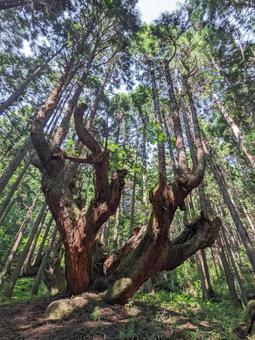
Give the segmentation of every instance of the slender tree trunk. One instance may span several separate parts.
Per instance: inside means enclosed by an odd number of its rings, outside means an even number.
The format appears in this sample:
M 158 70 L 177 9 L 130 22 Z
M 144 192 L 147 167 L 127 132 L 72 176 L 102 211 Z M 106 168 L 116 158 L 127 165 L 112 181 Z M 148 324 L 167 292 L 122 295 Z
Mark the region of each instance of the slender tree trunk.
M 31 139 L 30 137 L 27 137 L 22 147 L 18 150 L 16 154 L 13 158 L 9 164 L 7 168 L 1 176 L 0 181 L 0 192 L 2 192 L 12 176 L 29 150 L 30 150 L 32 146 Z
M 146 118 L 141 115 L 143 122 L 143 134 L 142 153 L 143 157 L 142 158 L 143 169 L 142 182 L 142 199 L 144 206 L 145 210 L 145 214 L 146 214 L 148 206 L 147 191 L 147 157 L 148 159 L 147 152 L 147 123 Z
M 42 207 L 30 233 L 29 237 L 24 247 L 22 252 L 17 261 L 17 263 L 15 269 L 11 275 L 7 286 L 4 292 L 4 296 L 9 299 L 11 298 L 13 289 L 18 279 L 22 269 L 22 267 L 27 256 L 32 243 L 38 228 L 40 222 L 44 213 L 46 205 L 46 203 L 44 203 L 43 207 Z
M 38 250 L 32 265 L 35 266 L 37 266 L 41 261 L 43 251 L 48 235 L 53 222 L 53 218 L 52 215 L 48 222 L 45 230 L 44 235 L 41 242 Z
M 74 111 L 76 107 L 81 94 L 88 76 L 88 73 L 91 66 L 92 60 L 87 64 L 87 65 L 84 72 L 83 73 L 80 80 L 78 82 L 76 88 L 67 108 L 60 125 L 59 126 L 55 134 L 53 141 L 53 146 L 57 146 L 56 145 L 60 146 L 64 140 L 68 132 L 70 120 Z
M 33 147 L 32 143 L 31 138 L 29 135 L 24 142 L 22 146 L 17 152 L 16 154 L 10 162 L 8 166 L 0 178 L 0 192 L 2 192 L 8 183 L 14 173 L 19 166 L 26 155 L 27 153 L 31 152 Z M 50 117 L 51 116 L 47 117 L 50 118 Z M 46 124 L 47 120 L 45 123 Z
M 36 79 L 38 79 L 47 66 L 51 60 L 55 58 L 60 52 L 62 48 L 61 49 L 51 56 L 41 65 L 35 70 L 31 73 L 30 71 L 27 78 L 15 91 L 15 92 L 10 95 L 7 100 L 0 104 L 0 115 L 3 114 L 6 109 L 15 104 L 15 103 L 20 96 L 23 95 L 26 90 L 31 83 Z M 5 1 L 6 3 L 9 2 L 9 3 L 12 1 Z M 0 2 L 0 9 L 1 7 L 1 0 Z M 27 4 L 28 2 L 30 0 L 27 0 Z M 22 1 L 25 2 L 24 0 Z
M 255 234 L 255 224 L 252 220 L 248 211 L 247 212 L 247 208 L 244 202 L 243 203 L 242 207 L 246 218 L 250 226 L 253 233 Z
M 243 285 L 243 281 L 240 275 L 240 272 L 238 268 L 238 264 L 237 263 L 231 247 L 226 234 L 225 229 L 223 226 L 222 231 L 223 238 L 226 248 L 227 252 L 229 255 L 230 262 L 234 271 L 234 273 L 240 289 L 240 293 L 243 304 L 246 305 L 247 301 L 246 293 Z
M 243 111 L 243 107 L 239 104 L 238 100 L 239 96 L 238 91 L 236 91 L 236 86 L 225 71 L 223 69 L 220 64 L 216 59 L 212 57 L 211 59 L 212 65 L 223 77 L 231 92 L 234 103 L 240 112 Z M 250 104 L 246 112 L 251 118 L 253 122 L 253 126 L 255 126 L 255 110 L 253 98 L 252 93 L 249 93 L 250 101 L 249 99 Z M 247 71 L 245 70 L 246 78 L 247 76 Z M 250 87 L 248 87 L 248 91 L 250 92 Z
M 166 134 L 168 146 L 169 153 L 172 164 L 173 170 L 175 172 L 177 168 L 176 161 L 173 150 L 172 142 L 171 141 L 171 137 L 168 126 L 165 115 L 163 112 L 163 117 L 164 127 Z
M 104 93 L 104 90 L 106 85 L 109 81 L 113 70 L 115 61 L 114 60 L 110 60 L 105 72 L 104 78 L 97 91 L 94 103 L 89 115 L 87 122 L 86 127 L 90 130 L 92 126 L 97 112 Z
M 204 251 L 205 250 L 202 250 L 198 252 L 196 258 L 197 258 L 198 270 L 200 278 L 201 285 L 202 291 L 202 299 L 205 300 L 209 300 L 214 298 L 215 296 L 215 294 L 212 288 L 211 280 L 210 278 L 209 271 L 207 263 L 206 255 Z
M 0 208 L 0 221 L 5 211 L 9 205 L 12 198 L 20 183 L 29 165 L 29 162 L 26 162 L 24 167 L 21 171 L 16 180 L 12 185 Z
M 219 254 L 216 255 L 214 252 L 216 250 L 211 248 L 213 247 L 210 248 L 211 257 L 213 262 L 216 275 L 218 279 L 219 279 L 221 275 L 220 274 L 218 266 L 221 268 L 219 269 L 222 269 L 219 264 L 219 261 L 217 261 L 217 258 L 219 258 Z M 220 287 L 222 288 L 221 284 Z M 217 251 L 217 248 L 216 249 Z
M 119 233 L 120 225 L 121 207 L 121 202 L 120 205 L 117 209 L 115 214 L 115 218 L 113 230 L 113 245 L 114 249 L 117 249 L 120 245 L 120 237 Z
M 131 200 L 130 209 L 130 234 L 132 235 L 133 230 L 134 226 L 135 218 L 135 213 L 136 195 L 137 174 L 135 169 L 133 177 L 132 186 Z M 138 155 L 136 151 L 135 166 L 136 169 L 137 164 Z M 138 139 L 137 137 L 137 141 L 138 143 Z
M 51 116 L 47 125 L 48 125 L 48 130 L 47 128 L 46 134 L 51 137 L 54 135 L 54 132 L 58 123 L 59 123 L 61 117 L 62 117 L 66 104 L 70 98 L 71 95 L 74 87 L 74 84 L 72 84 L 70 89 L 69 89 L 68 93 L 66 93 L 64 97 L 60 99 L 57 105 L 55 110 L 56 114 L 54 114 Z
M 6 209 L 0 220 L 0 225 L 2 225 L 4 223 L 5 219 L 9 213 L 11 209 L 15 203 L 17 199 L 14 197 L 11 201 L 7 208 Z
M 202 249 L 202 250 L 198 252 L 198 264 L 200 268 L 199 269 L 201 280 L 201 284 L 203 295 L 203 299 L 205 300 L 209 299 L 213 299 L 216 295 L 214 291 L 212 286 L 211 279 L 207 262 L 207 259 L 206 254 L 204 249 Z M 202 210 L 203 212 L 204 210 L 205 215 L 208 216 L 208 211 L 210 210 L 207 210 L 209 205 L 206 198 L 204 190 L 203 183 L 201 183 L 199 187 L 200 187 L 200 199 Z
M 197 259 L 198 270 L 200 278 L 202 291 L 202 296 L 203 300 L 213 299 L 216 295 L 213 289 L 209 272 L 205 250 L 202 250 L 198 252 L 196 257 Z M 185 107 L 183 117 L 184 125 L 189 147 L 193 164 L 197 164 L 197 158 L 195 150 L 194 139 L 193 141 L 192 133 L 194 136 L 194 131 L 191 131 L 191 127 L 192 121 L 188 119 L 187 115 L 187 111 Z M 201 208 L 205 216 L 210 216 L 211 212 L 210 205 L 206 197 L 205 190 L 203 182 L 202 181 L 198 187 L 198 189 Z M 190 99 L 192 105 L 194 106 L 194 104 L 191 97 Z M 192 108 L 195 110 L 195 107 Z M 196 115 L 196 111 L 194 114 Z M 194 207 L 193 208 L 194 211 Z
M 0 287 L 6 274 L 10 268 L 19 246 L 25 230 L 28 224 L 31 219 L 33 212 L 38 202 L 38 195 L 34 200 L 31 206 L 28 211 L 26 216 L 17 233 L 15 237 L 15 240 L 12 246 L 9 254 L 5 262 L 3 269 L 1 270 L 0 277 Z
M 69 78 L 73 76 L 74 72 L 70 72 L 73 66 L 74 60 L 72 57 L 66 67 L 64 72 L 58 83 L 52 91 L 47 100 L 42 106 L 43 109 L 46 113 L 43 119 L 41 118 L 40 124 L 42 124 L 44 128 L 51 117 L 59 101 L 61 94 L 67 83 L 71 79 Z M 23 145 L 16 154 L 5 171 L 2 175 L 0 179 L 0 192 L 2 192 L 5 187 L 13 174 L 29 150 L 31 150 L 33 145 L 32 146 L 31 136 L 28 136 Z
M 217 242 L 218 244 L 219 253 L 223 267 L 225 275 L 231 298 L 234 303 L 238 301 L 239 301 L 237 292 L 235 286 L 235 282 L 233 274 L 231 270 L 228 262 L 227 259 L 222 242 L 220 237 L 219 237 Z
M 167 83 L 168 92 L 169 98 L 169 106 L 171 111 L 171 115 L 173 120 L 174 131 L 176 140 L 176 147 L 178 155 L 178 172 L 182 172 L 185 173 L 188 171 L 188 167 L 186 159 L 184 142 L 183 137 L 183 133 L 182 129 L 179 109 L 176 98 L 173 82 L 171 73 L 169 67 L 169 61 L 165 59 L 164 65 L 165 75 Z
M 121 199 L 120 198 L 120 203 L 117 209 L 114 217 L 113 236 L 113 250 L 118 249 L 121 243 L 120 235 L 119 231 L 120 229 L 121 209 L 122 206 L 124 193 L 123 192 Z M 117 116 L 117 129 L 115 137 L 115 143 L 118 144 L 119 144 L 120 140 L 120 133 L 123 120 L 123 114 L 121 111 Z M 126 141 L 126 135 L 123 144 L 123 148 L 125 147 Z
M 24 262 L 22 267 L 21 274 L 22 274 L 28 271 L 31 267 L 31 261 L 34 254 L 35 250 L 42 227 L 43 227 L 44 221 L 46 217 L 47 212 L 46 211 L 47 207 L 45 205 L 45 208 L 43 214 L 41 214 L 41 221 L 39 221 L 39 224 L 33 241 L 30 248 L 26 258 Z
M 160 104 L 159 102 L 157 86 L 156 82 L 155 67 L 153 60 L 149 60 L 148 62 L 150 73 L 151 80 L 152 94 L 155 113 L 155 117 L 161 131 L 161 133 L 163 132 L 162 127 L 163 129 L 163 124 L 161 114 Z M 164 141 L 161 140 L 158 135 L 157 139 L 158 157 L 159 176 L 160 178 L 160 183 L 166 182 L 166 174 L 165 153 L 165 148 Z
M 254 272 L 255 272 L 255 251 L 253 247 L 252 243 L 246 230 L 241 220 L 238 212 L 230 195 L 228 190 L 226 181 L 220 169 L 213 159 L 211 155 L 208 159 L 209 164 L 212 171 L 221 193 L 223 197 L 225 203 L 228 208 L 229 211 L 237 230 L 240 237 L 245 248 L 250 262 Z
M 250 153 L 245 145 L 245 138 L 244 133 L 239 127 L 234 120 L 229 114 L 222 103 L 217 95 L 218 94 L 213 94 L 213 97 L 223 117 L 231 129 L 236 141 L 240 147 L 244 154 L 247 160 L 254 169 L 255 169 L 255 156 Z
M 39 289 L 40 284 L 42 279 L 43 273 L 48 263 L 49 258 L 51 250 L 52 250 L 56 236 L 57 232 L 57 228 L 55 226 L 55 228 L 50 239 L 50 241 L 43 256 L 43 258 L 40 266 L 37 273 L 32 290 L 32 294 L 37 294 Z
M 61 266 L 61 263 L 63 255 L 63 244 L 61 238 L 57 238 L 55 241 L 46 266 L 43 272 L 43 278 L 44 284 L 48 287 L 46 288 L 50 291 L 51 295 L 54 295 L 60 292 L 64 292 L 66 287 L 65 283 L 64 272 Z
M 202 293 L 202 299 L 205 300 L 209 300 L 215 298 L 216 295 L 214 291 L 212 286 L 210 273 L 209 270 L 207 261 L 207 257 L 204 249 L 201 250 L 197 252 L 197 261 L 199 274 L 201 283 Z M 203 213 L 204 212 L 205 216 L 209 216 L 209 204 L 206 198 L 206 196 L 204 190 L 203 183 L 199 184 L 200 190 L 200 202 Z

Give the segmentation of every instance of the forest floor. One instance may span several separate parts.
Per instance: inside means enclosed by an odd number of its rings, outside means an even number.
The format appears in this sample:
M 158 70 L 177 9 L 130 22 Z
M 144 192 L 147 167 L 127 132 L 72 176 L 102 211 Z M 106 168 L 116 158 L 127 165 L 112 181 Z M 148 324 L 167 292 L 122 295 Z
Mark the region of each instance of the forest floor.
M 233 339 L 233 328 L 242 321 L 242 309 L 233 305 L 228 301 L 223 301 L 216 303 L 210 302 L 204 303 L 192 298 L 188 295 L 172 293 L 164 291 L 148 294 L 140 294 L 124 306 L 93 305 L 72 315 L 68 319 L 56 322 L 46 321 L 44 316 L 47 305 L 55 298 L 40 298 L 20 303 L 3 303 L 0 307 L 0 340 L 16 339 L 114 339 Z

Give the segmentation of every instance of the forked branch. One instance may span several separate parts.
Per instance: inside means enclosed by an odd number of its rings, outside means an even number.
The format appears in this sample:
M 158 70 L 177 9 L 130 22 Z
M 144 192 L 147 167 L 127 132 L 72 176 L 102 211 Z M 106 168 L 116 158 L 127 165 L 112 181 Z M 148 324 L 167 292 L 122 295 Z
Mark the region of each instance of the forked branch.
M 83 117 L 84 113 L 88 106 L 84 103 L 80 103 L 74 113 L 74 117 L 75 129 L 80 140 L 93 154 L 97 154 L 102 152 L 102 147 L 90 133 L 86 128 L 83 122 Z
M 194 254 L 199 250 L 211 246 L 217 237 L 218 235 L 221 224 L 221 221 L 218 217 L 211 221 L 203 215 L 194 222 L 187 225 L 182 233 L 174 240 L 169 242 L 168 248 L 162 269 L 163 270 L 172 270 L 180 265 L 187 259 Z

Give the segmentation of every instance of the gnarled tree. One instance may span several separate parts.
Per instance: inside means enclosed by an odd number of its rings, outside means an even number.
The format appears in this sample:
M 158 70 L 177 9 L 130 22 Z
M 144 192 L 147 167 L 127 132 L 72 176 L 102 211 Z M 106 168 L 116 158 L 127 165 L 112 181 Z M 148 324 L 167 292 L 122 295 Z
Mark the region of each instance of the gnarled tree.
M 81 102 L 74 111 L 75 129 L 81 143 L 85 146 L 89 153 L 86 158 L 70 157 L 58 147 L 53 147 L 46 139 L 43 131 L 44 121 L 52 99 L 51 95 L 44 106 L 42 106 L 32 124 L 31 135 L 32 140 L 41 162 L 42 180 L 42 187 L 47 203 L 61 234 L 65 249 L 66 282 L 69 293 L 74 294 L 79 294 L 91 288 L 99 288 L 92 281 L 92 260 L 96 237 L 101 227 L 117 209 L 119 204 L 127 170 L 123 169 L 117 171 L 109 182 L 109 153 L 94 137 L 88 130 L 83 122 L 83 115 L 87 105 Z M 166 178 L 162 173 L 164 165 L 160 157 L 164 156 L 164 141 L 158 140 L 159 160 L 160 168 L 158 184 L 151 193 L 150 198 L 152 209 L 151 217 L 147 227 L 142 228 L 116 253 L 107 257 L 103 263 L 104 283 L 99 289 L 105 291 L 105 299 L 112 303 L 125 303 L 152 274 L 164 270 L 172 270 L 181 264 L 198 250 L 211 245 L 214 241 L 218 232 L 220 223 L 219 219 L 211 221 L 203 215 L 196 221 L 186 226 L 185 230 L 174 240 L 169 240 L 169 230 L 176 211 L 179 207 L 183 208 L 185 199 L 193 189 L 197 187 L 202 181 L 205 168 L 204 152 L 198 130 L 195 140 L 197 152 L 197 161 L 192 170 L 187 165 L 180 145 L 178 169 L 173 183 L 168 184 Z M 69 176 L 68 168 L 71 162 L 86 163 L 92 164 L 93 170 L 94 196 L 88 207 L 78 207 L 73 197 L 73 178 Z M 181 139 L 178 115 L 176 113 L 176 135 Z
M 119 169 L 110 177 L 110 153 L 106 145 L 104 148 L 93 134 L 89 123 L 83 121 L 83 116 L 88 106 L 79 99 L 85 82 L 81 82 L 81 88 L 68 118 L 69 122 L 73 112 L 74 120 L 74 128 L 80 143 L 88 155 L 79 157 L 71 156 L 57 145 L 51 144 L 44 134 L 45 123 L 52 111 L 60 95 L 60 85 L 56 86 L 52 93 L 41 107 L 32 123 L 31 138 L 40 160 L 40 168 L 42 176 L 42 187 L 47 203 L 62 237 L 65 250 L 65 271 L 68 293 L 75 295 L 91 290 L 104 292 L 101 296 L 110 303 L 125 303 L 154 273 L 165 270 L 172 270 L 180 265 L 197 251 L 211 245 L 217 237 L 220 221 L 217 217 L 213 222 L 203 214 L 194 222 L 187 225 L 184 230 L 175 240 L 171 240 L 169 236 L 171 224 L 178 208 L 185 209 L 185 198 L 202 182 L 205 170 L 205 155 L 200 135 L 198 120 L 192 110 L 192 117 L 194 128 L 194 141 L 196 154 L 192 169 L 188 165 L 185 153 L 185 145 L 182 132 L 180 112 L 175 95 L 174 82 L 169 65 L 169 61 L 164 62 L 164 70 L 169 98 L 169 108 L 173 123 L 176 145 L 177 157 L 174 180 L 168 184 L 166 169 L 165 142 L 162 138 L 164 118 L 161 109 L 156 73 L 157 59 L 145 47 L 142 51 L 150 84 L 156 122 L 159 128 L 157 139 L 158 177 L 158 183 L 149 195 L 152 208 L 148 225 L 141 228 L 134 228 L 133 236 L 116 253 L 109 255 L 102 253 L 100 259 L 100 264 L 97 277 L 93 273 L 93 261 L 99 257 L 94 255 L 98 250 L 96 239 L 100 229 L 117 210 L 120 202 L 125 177 L 127 173 L 127 169 Z M 89 204 L 77 205 L 74 196 L 74 172 L 72 171 L 74 163 L 84 166 L 88 164 L 92 165 L 93 175 L 94 195 Z M 66 76 L 62 76 L 60 84 Z

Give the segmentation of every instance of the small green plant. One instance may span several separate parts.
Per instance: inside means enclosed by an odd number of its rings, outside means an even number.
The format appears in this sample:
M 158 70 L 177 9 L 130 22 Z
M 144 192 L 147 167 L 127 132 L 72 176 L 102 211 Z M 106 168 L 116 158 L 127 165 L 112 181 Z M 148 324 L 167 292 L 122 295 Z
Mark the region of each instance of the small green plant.
M 91 317 L 93 321 L 99 321 L 101 316 L 101 311 L 99 307 L 97 306 L 95 306 L 91 314 Z
M 124 340 L 125 339 L 135 339 L 135 324 L 133 320 L 130 320 L 132 321 L 128 324 L 126 329 L 124 330 L 126 331 L 121 331 L 119 334 L 119 338 Z

